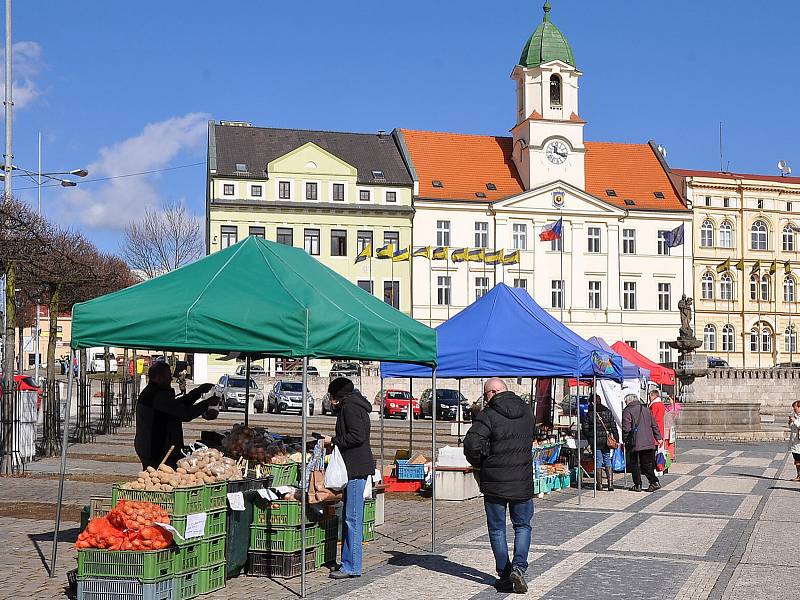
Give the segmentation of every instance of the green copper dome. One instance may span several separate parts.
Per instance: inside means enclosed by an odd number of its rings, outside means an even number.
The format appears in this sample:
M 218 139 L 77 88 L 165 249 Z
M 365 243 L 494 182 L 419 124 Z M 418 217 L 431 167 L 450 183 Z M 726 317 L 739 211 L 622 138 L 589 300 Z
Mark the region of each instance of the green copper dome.
M 550 21 L 549 13 L 551 8 L 548 0 L 543 6 L 544 14 L 543 20 L 528 40 L 524 47 L 519 61 L 519 65 L 526 68 L 535 67 L 550 61 L 559 60 L 575 67 L 575 61 L 572 49 L 562 32 Z

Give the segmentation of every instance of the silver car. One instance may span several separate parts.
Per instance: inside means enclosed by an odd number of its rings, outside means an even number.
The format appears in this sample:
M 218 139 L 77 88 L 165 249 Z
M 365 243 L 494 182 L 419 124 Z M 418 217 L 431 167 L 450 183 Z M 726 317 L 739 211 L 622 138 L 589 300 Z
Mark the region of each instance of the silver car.
M 267 411 L 278 413 L 289 411 L 301 412 L 302 402 L 302 383 L 293 381 L 278 380 L 269 394 L 267 401 Z M 309 389 L 307 390 L 308 414 L 313 416 L 314 410 L 314 399 Z
M 240 408 L 244 409 L 246 404 L 246 378 L 229 375 L 223 375 L 215 387 L 215 392 L 220 400 L 220 410 L 226 411 L 232 408 Z M 256 412 L 261 413 L 264 411 L 264 397 L 263 392 L 251 377 L 250 382 L 250 399 Z

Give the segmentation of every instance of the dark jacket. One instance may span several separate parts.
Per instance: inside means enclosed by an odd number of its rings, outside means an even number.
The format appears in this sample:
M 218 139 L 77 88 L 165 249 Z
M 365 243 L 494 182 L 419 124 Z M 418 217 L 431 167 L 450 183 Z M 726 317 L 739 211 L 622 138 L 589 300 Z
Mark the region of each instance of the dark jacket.
M 530 406 L 526 405 L 516 394 L 507 391 L 495 395 L 483 410 L 476 415 L 464 441 L 464 450 L 466 458 L 475 468 L 480 470 L 480 489 L 485 495 L 506 500 L 524 501 L 532 498 L 534 494 L 533 481 L 532 450 L 534 422 Z
M 593 403 L 587 417 L 582 423 L 582 435 L 591 447 L 593 443 L 594 437 L 594 421 L 596 418 L 596 427 L 597 451 L 605 452 L 611 449 L 608 445 L 606 430 L 618 443 L 620 439 L 619 433 L 611 411 L 605 406 L 601 404 L 598 406 L 596 416 Z
M 349 479 L 356 479 L 374 475 L 375 467 L 375 462 L 370 445 L 370 430 L 371 424 L 369 414 L 373 407 L 358 390 L 355 390 L 341 400 L 335 428 L 335 435 L 332 439 L 332 444 L 339 448 L 345 463 Z
M 173 388 L 161 388 L 150 382 L 139 395 L 136 410 L 136 424 L 135 449 L 144 466 L 157 467 L 171 446 L 175 446 L 166 464 L 174 467 L 181 455 L 180 450 L 184 444 L 182 423 L 190 421 L 203 414 L 209 407 L 209 401 L 195 402 L 202 395 L 197 389 L 177 398 Z
M 640 402 L 633 402 L 624 407 L 622 418 L 623 440 L 626 442 L 626 451 L 641 451 L 654 449 L 657 445 L 656 440 L 661 440 L 662 437 L 649 409 Z

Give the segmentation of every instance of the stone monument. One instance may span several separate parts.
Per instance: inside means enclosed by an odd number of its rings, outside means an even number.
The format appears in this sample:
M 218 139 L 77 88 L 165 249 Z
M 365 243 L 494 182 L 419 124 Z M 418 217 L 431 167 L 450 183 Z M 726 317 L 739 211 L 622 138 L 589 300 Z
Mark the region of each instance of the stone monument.
M 677 340 L 669 342 L 670 347 L 678 350 L 679 354 L 678 367 L 675 372 L 681 385 L 680 400 L 684 403 L 696 402 L 693 384 L 696 378 L 706 376 L 708 368 L 707 356 L 698 356 L 695 351 L 702 345 L 703 341 L 697 339 L 691 326 L 693 307 L 693 299 L 683 294 L 678 306 L 681 323 Z

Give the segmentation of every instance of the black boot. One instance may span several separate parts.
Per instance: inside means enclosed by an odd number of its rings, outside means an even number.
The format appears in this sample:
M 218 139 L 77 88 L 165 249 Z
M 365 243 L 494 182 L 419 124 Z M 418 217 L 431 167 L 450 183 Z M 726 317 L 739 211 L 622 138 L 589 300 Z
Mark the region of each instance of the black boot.
M 608 482 L 608 491 L 613 493 L 614 489 L 613 474 L 613 469 L 610 467 L 606 467 L 605 470 Z
M 595 474 L 595 480 L 596 490 L 598 491 L 602 491 L 602 473 L 600 469 L 596 469 Z

